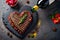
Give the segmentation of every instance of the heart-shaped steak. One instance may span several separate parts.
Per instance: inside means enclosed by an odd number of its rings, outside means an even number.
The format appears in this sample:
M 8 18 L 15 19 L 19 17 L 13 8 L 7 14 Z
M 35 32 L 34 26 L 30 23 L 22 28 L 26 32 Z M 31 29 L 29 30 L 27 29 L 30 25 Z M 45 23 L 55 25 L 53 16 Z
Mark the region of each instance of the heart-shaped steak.
M 15 11 L 16 12 L 10 13 L 10 16 L 9 14 L 8 19 L 10 24 L 19 34 L 23 34 L 29 26 L 30 22 L 32 21 L 32 17 L 29 11 L 24 11 L 20 13 L 19 13 Z

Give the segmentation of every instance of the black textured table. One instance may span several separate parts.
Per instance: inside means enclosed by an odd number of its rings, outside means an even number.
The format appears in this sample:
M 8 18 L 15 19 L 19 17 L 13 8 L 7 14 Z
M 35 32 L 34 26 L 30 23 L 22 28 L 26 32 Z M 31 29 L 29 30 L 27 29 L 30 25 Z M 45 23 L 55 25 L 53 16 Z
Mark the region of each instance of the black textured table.
M 40 20 L 41 20 L 41 24 L 39 30 L 39 31 L 36 38 L 27 38 L 27 37 L 23 40 L 60 40 L 60 24 L 55 24 L 57 25 L 53 24 L 53 22 L 47 17 L 51 14 L 54 14 L 55 12 L 60 13 L 60 1 L 58 0 L 51 5 L 45 9 L 41 9 L 41 7 L 38 11 L 38 15 Z M 9 7 L 5 2 L 5 0 L 0 0 L 0 34 L 1 40 L 4 40 L 2 39 L 7 40 L 21 40 L 13 34 L 8 30 L 6 29 L 3 23 L 2 18 L 2 14 L 8 12 L 8 11 L 12 12 L 13 9 L 15 12 L 16 9 Z M 37 1 L 38 0 L 30 0 L 31 3 L 27 6 L 31 6 L 31 7 L 35 5 Z M 55 27 L 57 28 L 57 31 L 55 32 L 52 31 L 52 28 Z M 14 38 L 10 38 L 7 34 L 9 31 L 10 35 L 14 36 L 12 37 Z M 26 0 L 21 0 L 24 2 L 21 4 L 25 5 L 26 3 L 25 4 Z M 18 1 L 22 2 L 20 0 Z M 18 9 L 17 11 L 19 11 Z M 5 37 L 4 38 L 4 36 L 5 36 Z

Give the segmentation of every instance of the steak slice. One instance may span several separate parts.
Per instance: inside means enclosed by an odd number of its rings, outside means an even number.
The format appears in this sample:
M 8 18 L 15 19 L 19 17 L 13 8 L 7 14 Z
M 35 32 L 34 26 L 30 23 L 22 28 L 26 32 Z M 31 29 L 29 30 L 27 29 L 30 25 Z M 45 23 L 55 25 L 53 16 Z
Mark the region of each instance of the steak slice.
M 8 20 L 10 24 L 19 34 L 23 34 L 29 26 L 30 22 L 31 24 L 32 18 L 32 17 L 29 11 L 24 11 L 20 13 L 19 13 L 15 11 L 16 12 L 10 13 L 9 17 L 8 15 Z

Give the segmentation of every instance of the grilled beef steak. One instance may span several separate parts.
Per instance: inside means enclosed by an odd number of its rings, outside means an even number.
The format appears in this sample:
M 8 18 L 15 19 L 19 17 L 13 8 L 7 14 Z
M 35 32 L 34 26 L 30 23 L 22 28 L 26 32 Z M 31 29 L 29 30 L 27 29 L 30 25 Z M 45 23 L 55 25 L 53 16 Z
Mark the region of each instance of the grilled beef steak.
M 23 34 L 29 26 L 30 22 L 31 24 L 32 18 L 32 17 L 29 11 L 24 11 L 20 13 L 19 13 L 15 11 L 16 12 L 10 13 L 9 17 L 8 15 L 8 20 L 10 24 L 19 34 Z

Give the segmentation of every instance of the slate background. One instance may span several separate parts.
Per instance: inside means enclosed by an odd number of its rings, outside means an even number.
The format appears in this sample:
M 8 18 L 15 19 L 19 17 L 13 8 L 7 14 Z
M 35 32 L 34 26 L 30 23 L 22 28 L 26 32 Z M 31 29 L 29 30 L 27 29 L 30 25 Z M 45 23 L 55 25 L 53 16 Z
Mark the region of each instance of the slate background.
M 41 8 L 38 10 L 39 18 L 41 21 L 41 23 L 38 34 L 36 38 L 27 38 L 27 37 L 24 39 L 22 40 L 60 40 L 60 24 L 54 25 L 56 24 L 51 23 L 53 22 L 48 18 L 48 15 L 55 13 L 56 11 L 60 13 L 60 0 L 56 0 L 56 2 L 55 2 L 51 5 L 45 9 L 41 9 Z M 3 24 L 2 20 L 2 16 L 4 12 L 5 13 L 9 11 L 16 10 L 17 9 L 13 9 L 8 6 L 5 2 L 5 0 L 0 0 L 0 40 L 21 40 L 18 38 L 8 30 L 7 30 Z M 30 4 L 27 6 L 29 6 L 33 7 L 37 2 L 37 0 L 30 0 Z M 20 5 L 22 3 L 24 6 L 26 4 L 26 0 L 19 0 Z M 57 29 L 57 32 L 53 32 L 52 29 L 54 27 L 58 28 Z M 11 38 L 7 35 L 8 31 L 13 37 L 14 38 Z M 19 11 L 18 9 L 17 11 Z M 21 3 L 21 1 L 22 1 L 22 2 Z M 21 7 L 22 7 L 22 6 L 21 5 Z M 11 10 L 11 9 L 12 9 L 13 10 Z

